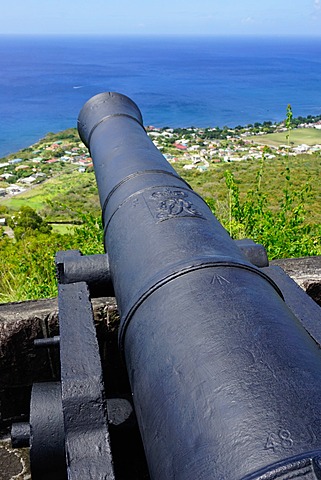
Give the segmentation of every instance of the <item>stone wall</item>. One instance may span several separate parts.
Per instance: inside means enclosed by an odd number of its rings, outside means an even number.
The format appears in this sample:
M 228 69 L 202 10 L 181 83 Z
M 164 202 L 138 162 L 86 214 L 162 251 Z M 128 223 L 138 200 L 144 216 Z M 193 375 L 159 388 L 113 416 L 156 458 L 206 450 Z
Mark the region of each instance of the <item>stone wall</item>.
M 21 421 L 28 413 L 31 387 L 33 382 L 52 381 L 59 379 L 59 358 L 57 349 L 34 348 L 34 340 L 38 338 L 51 337 L 59 334 L 58 321 L 58 306 L 57 299 L 44 300 L 4 304 L 0 304 L 0 401 L 1 408 L 0 429 L 3 429 L 14 421 Z M 104 335 L 107 331 L 107 327 L 112 312 L 117 312 L 114 299 L 109 298 L 93 299 L 93 305 L 98 335 L 102 345 L 105 340 Z M 101 349 L 106 353 L 106 345 Z
M 321 306 L 321 256 L 316 257 L 308 257 L 295 259 L 289 259 L 275 260 L 269 263 L 272 265 L 279 265 L 290 277 L 294 279 L 299 286 L 312 298 Z

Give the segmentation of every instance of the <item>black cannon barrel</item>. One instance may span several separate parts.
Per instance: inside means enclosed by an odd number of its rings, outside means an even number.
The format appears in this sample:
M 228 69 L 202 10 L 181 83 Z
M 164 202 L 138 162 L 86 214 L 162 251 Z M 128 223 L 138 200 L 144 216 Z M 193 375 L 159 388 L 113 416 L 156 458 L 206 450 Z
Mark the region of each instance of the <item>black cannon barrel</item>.
M 115 93 L 104 93 L 89 99 L 80 113 L 78 121 L 80 135 L 92 154 L 102 208 L 105 231 L 105 247 L 109 256 L 110 271 L 121 319 L 119 340 L 128 371 L 136 413 L 144 445 L 151 478 L 159 480 L 232 479 L 321 478 L 321 354 L 318 346 L 285 304 L 276 285 L 256 267 L 249 263 L 204 202 L 178 175 L 145 134 L 139 109 L 128 97 Z

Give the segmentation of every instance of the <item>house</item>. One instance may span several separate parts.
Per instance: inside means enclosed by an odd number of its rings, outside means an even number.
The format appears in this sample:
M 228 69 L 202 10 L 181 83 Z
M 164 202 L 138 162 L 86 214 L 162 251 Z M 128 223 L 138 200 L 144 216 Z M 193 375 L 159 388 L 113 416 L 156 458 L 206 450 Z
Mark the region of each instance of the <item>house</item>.
M 90 158 L 86 158 L 80 157 L 78 161 L 78 164 L 84 165 L 85 166 L 92 162 L 92 159 Z
M 36 177 L 34 176 L 30 176 L 19 180 L 19 182 L 27 184 L 30 184 L 34 182 L 35 180 L 36 182 Z
M 302 145 L 298 145 L 298 146 L 293 148 L 293 151 L 297 153 L 304 153 L 308 151 L 310 147 L 309 146 L 305 144 L 300 144 Z
M 0 178 L 7 180 L 11 177 L 15 176 L 9 173 L 4 173 L 0 175 Z
M 60 160 L 57 158 L 52 158 L 48 160 L 44 163 L 50 164 L 58 162 Z
M 58 143 L 53 143 L 53 144 L 47 147 L 46 148 L 47 151 L 53 151 L 58 149 L 59 148 L 60 148 Z
M 24 160 L 20 158 L 16 158 L 16 159 L 9 160 L 8 163 L 10 164 L 14 164 L 19 163 L 23 161 Z
M 17 194 L 22 192 L 26 189 L 15 184 L 6 188 L 6 192 L 11 195 Z
M 16 167 L 15 166 L 15 171 L 24 170 L 28 169 L 31 167 L 28 165 L 20 165 Z
M 150 136 L 157 137 L 159 137 L 163 135 L 159 132 L 153 131 L 152 131 L 148 132 L 149 137 Z
M 187 150 L 187 147 L 184 145 L 178 143 L 174 143 L 174 147 L 175 147 L 180 150 Z
M 183 166 L 183 169 L 186 170 L 190 170 L 196 168 L 195 165 L 191 164 L 187 164 Z

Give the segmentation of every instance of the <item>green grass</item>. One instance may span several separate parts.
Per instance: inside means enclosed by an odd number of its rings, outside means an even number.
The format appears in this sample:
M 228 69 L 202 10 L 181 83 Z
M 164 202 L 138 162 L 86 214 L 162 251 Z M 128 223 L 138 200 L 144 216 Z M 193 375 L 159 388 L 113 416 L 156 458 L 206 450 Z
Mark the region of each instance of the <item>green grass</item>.
M 74 212 L 78 211 L 85 212 L 99 211 L 99 202 L 94 173 L 79 173 L 77 169 L 68 173 L 64 173 L 55 176 L 23 193 L 10 198 L 0 200 L 0 204 L 14 210 L 19 210 L 22 206 L 27 205 L 34 209 L 48 221 L 65 221 L 69 222 L 75 218 Z
M 39 199 L 37 199 L 37 196 L 33 197 L 26 196 L 22 196 L 22 194 L 18 195 L 20 196 L 14 196 L 4 201 L 1 201 L 1 205 L 4 205 L 11 209 L 16 210 L 18 210 L 23 206 L 27 205 L 37 211 L 40 211 L 43 206 L 43 201 Z
M 290 144 L 292 141 L 294 145 L 306 144 L 312 146 L 312 145 L 321 144 L 321 130 L 313 128 L 298 128 L 290 131 Z M 276 146 L 283 145 L 287 143 L 285 136 L 285 132 L 279 132 L 281 133 L 276 133 L 258 136 L 255 137 L 255 143 L 264 144 L 270 146 Z
M 285 257 L 311 255 L 321 255 L 321 181 L 321 156 L 317 154 L 285 158 L 281 156 L 271 159 L 251 160 L 228 163 L 211 164 L 208 170 L 203 173 L 197 170 L 183 170 L 184 161 L 175 164 L 175 169 L 209 204 L 221 222 L 234 238 L 251 238 L 266 246 L 270 259 Z M 94 174 L 75 171 L 68 174 L 64 173 L 37 186 L 23 194 L 1 202 L 0 207 L 4 204 L 18 209 L 22 206 L 31 206 L 49 222 L 64 222 L 79 221 L 83 223 L 77 227 L 64 223 L 53 224 L 53 231 L 47 234 L 34 232 L 13 240 L 6 237 L 0 238 L 0 301 L 16 301 L 56 296 L 56 288 L 54 256 L 56 251 L 77 248 L 85 254 L 103 253 L 103 247 L 100 210 Z M 310 189 L 304 190 L 306 184 L 310 184 Z
M 100 209 L 94 173 L 81 173 L 75 171 L 69 174 L 64 173 L 41 184 L 22 194 L 0 201 L 0 205 L 5 205 L 17 210 L 23 205 L 27 205 L 33 208 L 48 221 L 55 222 L 73 222 L 77 217 L 71 212 L 90 212 L 100 216 Z M 260 166 L 260 160 L 248 160 L 238 162 L 213 164 L 207 171 L 202 173 L 196 170 L 182 170 L 185 161 L 174 165 L 179 174 L 204 198 L 215 202 L 217 214 L 227 209 L 228 195 L 224 174 L 227 169 L 234 174 L 235 180 L 240 190 L 241 198 L 245 196 L 247 191 L 253 189 Z M 306 201 L 306 222 L 321 224 L 321 181 L 321 156 L 317 154 L 289 157 L 289 163 L 293 188 L 298 190 L 308 182 L 311 187 L 311 192 Z M 265 161 L 261 184 L 262 190 L 266 193 L 272 209 L 278 208 L 279 201 L 284 194 L 285 182 L 285 169 L 288 163 L 286 157 L 279 157 Z M 65 233 L 64 226 L 58 226 L 57 231 Z M 291 131 L 291 135 L 296 131 Z
M 1 204 L 17 210 L 24 205 L 30 206 L 50 221 L 69 221 L 74 218 L 69 211 L 76 210 L 84 212 L 89 211 L 94 211 L 98 214 L 100 210 L 94 173 L 82 174 L 76 171 L 69 174 L 62 174 L 43 183 L 24 193 L 5 200 L 1 200 Z M 228 169 L 234 173 L 236 182 L 239 186 L 241 196 L 254 186 L 259 166 L 259 160 L 249 160 L 245 161 L 211 165 L 210 169 L 204 173 L 194 170 L 188 171 L 181 169 L 185 162 L 175 164 L 178 173 L 189 182 L 194 189 L 206 199 L 213 199 L 220 208 L 224 208 L 227 201 L 227 191 L 225 183 L 224 172 Z M 299 188 L 307 182 L 311 185 L 312 191 L 307 203 L 308 213 L 308 219 L 316 223 L 321 223 L 321 213 L 320 209 L 321 199 L 321 157 L 317 155 L 302 155 L 295 157 L 290 157 L 291 177 L 294 188 Z M 278 199 L 283 195 L 284 181 L 284 172 L 287 162 L 284 156 L 270 160 L 266 160 L 262 180 L 262 189 L 266 192 L 273 205 L 277 206 Z M 52 205 L 47 203 L 52 201 Z
M 47 201 L 52 199 L 60 193 L 64 191 L 68 185 L 68 184 L 73 183 L 76 178 L 74 173 L 72 174 L 63 174 L 49 179 L 41 184 L 36 186 L 29 190 L 20 194 L 11 197 L 11 198 L 2 200 L 1 204 L 17 210 L 26 204 L 37 211 L 39 211 L 46 206 Z
M 75 228 L 75 225 L 73 224 L 51 224 L 53 232 L 55 232 L 61 234 L 66 234 L 70 233 L 72 234 Z
M 260 160 L 249 160 L 239 162 L 223 163 L 212 165 L 209 170 L 203 173 L 193 170 L 182 170 L 182 164 L 174 164 L 177 171 L 192 187 L 196 191 L 204 198 L 214 200 L 217 212 L 219 215 L 221 210 L 226 210 L 228 201 L 228 193 L 225 182 L 224 171 L 229 170 L 234 174 L 235 180 L 240 190 L 240 195 L 242 199 L 249 190 L 253 189 L 256 182 L 256 178 L 260 165 Z M 302 155 L 294 157 L 289 157 L 292 185 L 295 190 L 300 190 L 307 182 L 311 187 L 311 191 L 309 196 L 306 200 L 306 221 L 309 223 L 321 224 L 321 212 L 320 208 L 321 202 L 321 157 L 317 155 Z M 286 185 L 285 176 L 285 170 L 287 163 L 285 156 L 264 161 L 265 162 L 261 184 L 262 191 L 266 193 L 267 197 L 272 209 L 278 208 L 279 202 L 284 195 L 284 189 Z

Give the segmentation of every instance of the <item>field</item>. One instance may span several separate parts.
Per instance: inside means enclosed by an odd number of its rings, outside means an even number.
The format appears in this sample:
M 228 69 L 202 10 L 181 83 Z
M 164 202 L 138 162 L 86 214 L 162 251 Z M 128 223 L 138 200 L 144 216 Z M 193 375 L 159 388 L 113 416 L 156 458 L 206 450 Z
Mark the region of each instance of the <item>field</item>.
M 227 169 L 234 174 L 236 183 L 240 191 L 241 199 L 245 196 L 247 192 L 255 188 L 260 167 L 260 160 L 248 160 L 241 162 L 223 163 L 214 165 L 207 171 L 203 173 L 193 170 L 187 171 L 182 169 L 182 165 L 175 165 L 176 169 L 197 192 L 207 200 L 214 201 L 217 217 L 225 217 L 228 206 L 228 192 L 225 180 L 225 173 Z M 308 183 L 310 190 L 305 201 L 307 223 L 321 224 L 321 184 L 320 180 L 321 172 L 321 157 L 316 155 L 301 155 L 294 157 L 289 157 L 290 177 L 290 186 L 292 190 L 299 191 Z M 273 210 L 277 210 L 284 195 L 284 189 L 288 187 L 285 171 L 288 161 L 283 157 L 264 161 L 261 182 L 261 188 L 268 199 L 268 203 Z
M 321 249 L 321 151 L 312 151 L 296 156 L 293 150 L 282 149 L 278 152 L 257 144 L 276 145 L 287 143 L 291 146 L 304 143 L 311 145 L 321 143 L 321 131 L 314 129 L 293 129 L 288 139 L 284 133 L 250 137 L 250 144 L 238 137 L 231 140 L 229 136 L 220 141 L 221 149 L 209 144 L 208 132 L 198 131 L 192 135 L 190 131 L 176 132 L 169 138 L 165 134 L 157 139 L 166 154 L 170 153 L 174 168 L 208 204 L 215 215 L 233 238 L 250 238 L 266 247 L 269 259 L 321 255 Z M 101 212 L 94 172 L 91 166 L 81 173 L 77 162 L 56 162 L 48 167 L 46 161 L 37 166 L 48 179 L 21 194 L 0 198 L 0 212 L 7 224 L 5 228 L 11 235 L 4 235 L 4 229 L 0 230 L 0 301 L 16 301 L 57 296 L 54 259 L 56 252 L 60 250 L 78 249 L 85 255 L 104 253 Z M 184 137 L 195 145 L 202 155 L 178 153 L 174 143 Z M 35 149 L 42 151 L 46 160 L 52 154 L 47 145 L 59 140 L 62 133 L 43 140 Z M 88 153 L 72 137 L 69 143 L 62 148 L 60 154 L 67 153 L 75 147 L 83 157 L 81 161 L 86 161 Z M 19 158 L 26 158 L 26 168 L 34 170 L 32 160 L 34 150 L 18 153 Z M 9 166 L 15 182 L 29 175 L 28 171 Z M 207 144 L 212 151 L 204 154 L 204 148 Z M 0 187 L 7 188 L 5 176 Z
M 296 145 L 305 144 L 312 146 L 312 145 L 321 144 L 321 130 L 313 128 L 300 128 L 291 130 L 289 137 L 290 144 Z M 256 143 L 262 144 L 270 146 L 277 146 L 286 144 L 285 133 L 282 132 L 278 133 L 256 136 L 255 139 Z
M 19 210 L 22 206 L 27 205 L 51 222 L 68 222 L 74 220 L 76 212 L 98 212 L 99 208 L 99 202 L 95 179 L 93 173 L 79 173 L 76 169 L 68 173 L 64 173 L 55 176 L 37 186 L 35 186 L 25 192 L 7 199 L 1 199 L 0 204 L 15 210 Z M 62 231 L 62 226 L 56 229 Z
M 175 169 L 207 202 L 219 220 L 234 238 L 250 238 L 266 247 L 269 259 L 321 255 L 321 181 L 321 155 L 316 153 L 311 155 L 265 158 L 234 162 L 211 163 L 206 171 L 184 169 L 185 159 L 174 164 Z M 54 255 L 58 250 L 78 249 L 84 254 L 103 253 L 101 215 L 94 172 L 80 173 L 75 170 L 67 174 L 62 173 L 20 195 L 1 200 L 0 207 L 7 220 L 11 235 L 0 237 L 0 302 L 53 297 L 58 293 L 55 276 Z M 33 207 L 22 211 L 15 213 L 22 207 Z
M 73 222 L 79 213 L 90 212 L 100 216 L 100 208 L 94 173 L 81 173 L 74 171 L 68 174 L 64 173 L 49 180 L 21 194 L 0 201 L 0 204 L 18 210 L 24 205 L 30 206 L 48 221 L 53 222 Z M 284 156 L 265 161 L 262 174 L 261 187 L 268 198 L 269 203 L 273 209 L 277 209 L 283 195 L 285 186 L 285 168 L 289 161 L 291 180 L 291 187 L 296 190 L 300 190 L 304 185 L 309 184 L 311 190 L 306 201 L 306 222 L 321 223 L 321 181 L 321 157 L 317 155 L 301 155 L 287 159 Z M 184 162 L 178 162 L 173 165 L 180 175 L 204 198 L 215 204 L 216 212 L 219 217 L 225 215 L 228 203 L 228 192 L 225 181 L 225 173 L 227 169 L 234 174 L 236 182 L 240 190 L 241 197 L 254 187 L 260 167 L 260 160 L 246 160 L 248 161 L 212 164 L 208 170 L 204 172 L 183 169 Z M 66 231 L 65 227 L 59 226 L 54 229 L 61 232 Z
M 58 233 L 60 234 L 64 234 L 73 233 L 75 226 L 72 224 L 66 223 L 68 224 L 61 224 L 53 223 L 52 225 L 51 223 L 52 229 L 53 231 Z

